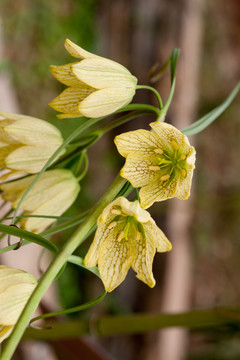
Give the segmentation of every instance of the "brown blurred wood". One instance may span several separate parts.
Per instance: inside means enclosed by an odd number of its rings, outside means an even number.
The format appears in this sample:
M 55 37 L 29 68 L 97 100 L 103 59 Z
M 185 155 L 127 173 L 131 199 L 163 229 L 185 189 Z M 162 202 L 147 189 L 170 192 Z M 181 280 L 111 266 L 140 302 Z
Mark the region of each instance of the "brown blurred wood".
M 177 83 L 175 95 L 169 113 L 169 117 L 172 121 L 173 125 L 178 128 L 182 128 L 192 123 L 196 119 L 197 104 L 199 72 L 201 57 L 203 29 L 202 18 L 203 0 L 185 0 L 180 2 L 174 2 L 178 16 L 178 21 L 175 25 L 175 33 L 171 30 L 168 34 L 168 38 L 165 46 L 161 46 L 159 41 L 159 53 L 169 50 L 169 44 L 181 48 L 181 53 L 177 71 Z M 193 208 L 192 204 L 194 188 L 193 186 L 191 192 L 191 197 L 186 201 L 176 199 L 169 201 L 167 218 L 169 239 L 173 244 L 173 250 L 168 254 L 165 272 L 165 286 L 153 294 L 152 305 L 155 301 L 154 309 L 164 312 L 180 312 L 189 309 L 191 300 L 192 278 L 192 258 L 190 230 L 193 216 Z M 149 335 L 148 345 L 145 351 L 144 360 L 153 360 L 157 359 L 166 360 L 179 360 L 185 358 L 188 341 L 188 335 L 186 330 L 182 329 L 168 329 L 158 333 L 157 337 L 151 338 Z M 167 8 L 167 15 L 170 9 Z M 191 145 L 193 141 L 191 137 Z M 165 83 L 166 79 L 162 82 Z
M 181 50 L 181 57 L 178 65 L 176 95 L 173 105 L 171 115 L 173 120 L 173 124 L 178 128 L 182 128 L 191 124 L 196 117 L 199 84 L 198 83 L 201 58 L 203 29 L 202 16 L 202 9 L 204 5 L 204 1 L 200 0 L 185 0 L 181 5 L 183 9 L 180 32 L 179 42 Z M 192 203 L 194 195 L 194 182 L 191 191 L 191 197 L 187 201 L 175 200 L 171 200 L 168 215 L 169 237 L 173 244 L 173 251 L 169 254 L 166 272 L 166 282 L 162 304 L 162 311 L 169 312 L 183 311 L 189 309 L 191 301 L 192 277 L 192 254 L 190 230 L 193 217 L 193 208 Z M 170 329 L 160 333 L 157 351 L 157 359 L 179 360 L 185 358 L 187 349 L 188 337 L 187 331 L 183 329 Z M 192 138 L 190 143 L 193 144 Z

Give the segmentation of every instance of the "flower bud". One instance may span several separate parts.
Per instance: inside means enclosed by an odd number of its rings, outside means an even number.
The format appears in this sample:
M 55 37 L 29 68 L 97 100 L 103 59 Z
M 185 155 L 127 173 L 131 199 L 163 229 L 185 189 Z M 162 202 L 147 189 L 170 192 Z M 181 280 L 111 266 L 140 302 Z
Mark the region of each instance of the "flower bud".
M 29 215 L 60 216 L 70 207 L 75 200 L 80 190 L 80 186 L 77 179 L 69 169 L 53 169 L 45 172 L 34 185 L 22 203 L 20 207 L 24 212 L 24 215 Z M 0 188 L 3 192 L 2 198 L 6 201 L 12 202 L 12 207 L 16 208 L 22 196 L 26 190 L 32 183 L 36 176 L 30 176 L 25 178 L 0 185 Z M 51 218 L 32 217 L 27 218 L 23 218 L 20 223 L 23 228 L 34 233 L 40 233 L 56 220 Z
M 0 167 L 3 169 L 7 169 L 11 170 L 7 177 L 14 175 L 21 175 L 25 173 L 33 174 L 39 172 L 51 156 L 62 143 L 63 139 L 59 130 L 54 126 L 43 120 L 23 115 L 13 114 L 4 112 L 0 112 Z
M 50 66 L 50 70 L 53 76 L 58 80 L 69 87 L 65 90 L 48 105 L 54 109 L 63 113 L 57 116 L 60 118 L 86 116 L 84 117 L 94 118 L 108 115 L 125 106 L 131 102 L 136 90 L 137 78 L 130 73 L 125 67 L 111 60 L 91 54 L 67 39 L 65 43 L 66 50 L 73 56 L 82 59 L 80 62 L 58 66 Z
M 6 266 L 0 265 L 0 343 L 9 336 L 13 329 L 24 307 L 32 293 L 37 283 L 37 282 L 34 276 L 26 272 L 19 270 Z

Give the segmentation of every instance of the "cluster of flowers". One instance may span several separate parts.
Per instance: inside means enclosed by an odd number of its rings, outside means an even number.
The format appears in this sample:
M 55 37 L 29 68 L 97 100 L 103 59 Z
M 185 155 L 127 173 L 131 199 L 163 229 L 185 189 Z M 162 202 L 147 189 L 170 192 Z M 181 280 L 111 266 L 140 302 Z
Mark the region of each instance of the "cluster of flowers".
M 195 160 L 195 151 L 183 134 L 171 125 L 157 121 L 149 125 L 153 130 L 139 130 L 127 132 L 116 137 L 115 142 L 119 153 L 127 159 L 120 174 L 136 188 L 141 188 L 139 193 L 140 201 L 131 202 L 123 197 L 119 197 L 106 207 L 97 222 L 98 227 L 93 241 L 83 263 L 88 267 L 98 266 L 102 280 L 107 291 L 112 291 L 124 280 L 131 266 L 137 274 L 137 278 L 152 287 L 156 284 L 151 270 L 155 252 L 165 252 L 171 250 L 171 244 L 163 233 L 157 226 L 147 210 L 153 203 L 175 197 L 185 199 L 189 196 Z M 51 66 L 50 71 L 59 81 L 68 86 L 60 95 L 51 102 L 50 106 L 61 112 L 59 118 L 66 118 L 83 116 L 93 118 L 108 115 L 130 103 L 136 91 L 137 79 L 124 67 L 113 61 L 91 54 L 66 39 L 65 47 L 70 54 L 82 61 L 60 66 Z M 0 185 L 3 199 L 12 203 L 12 207 L 16 208 L 22 196 L 46 162 L 63 142 L 62 136 L 57 128 L 42 120 L 25 116 L 0 112 L 0 168 L 8 170 L 0 179 L 5 182 Z M 75 201 L 80 189 L 78 180 L 70 170 L 59 168 L 45 171 L 23 201 L 20 208 L 25 215 L 60 215 Z M 36 280 L 29 274 L 0 265 L 0 291 L 1 295 L 0 314 L 0 341 L 9 335 L 25 303 L 36 285 Z M 36 217 L 26 217 L 19 222 L 22 228 L 35 233 L 42 233 L 55 219 Z M 13 297 L 17 300 L 12 304 L 11 316 L 6 316 L 4 305 L 9 297 Z M 18 179 L 9 182 L 14 177 Z

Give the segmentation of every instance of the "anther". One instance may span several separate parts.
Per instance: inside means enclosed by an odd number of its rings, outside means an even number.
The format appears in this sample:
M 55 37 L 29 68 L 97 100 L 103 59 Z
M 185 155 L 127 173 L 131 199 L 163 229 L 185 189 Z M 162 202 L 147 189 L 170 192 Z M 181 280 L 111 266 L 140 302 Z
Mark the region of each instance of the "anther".
M 154 152 L 158 154 L 163 154 L 163 150 L 161 149 L 154 149 Z
M 136 239 L 135 237 L 136 241 L 139 241 L 141 237 L 140 231 L 139 233 L 137 230 L 136 235 Z
M 159 178 L 163 181 L 167 180 L 171 177 L 169 176 L 171 175 L 167 174 L 162 176 Z
M 121 231 L 118 236 L 117 239 L 118 243 L 119 242 L 123 239 L 124 235 L 124 231 Z
M 186 157 L 183 153 L 180 157 L 181 160 L 185 160 L 186 158 Z
M 160 167 L 158 166 L 149 166 L 149 170 L 154 170 L 152 171 L 160 170 Z
M 111 209 L 111 213 L 113 214 L 120 215 L 121 213 L 121 211 L 117 209 Z
M 185 179 L 186 175 L 186 170 L 185 169 L 181 169 L 181 173 L 182 177 L 184 177 Z
M 118 222 L 114 221 L 112 222 L 108 225 L 107 229 L 109 229 L 109 230 L 113 228 L 118 224 L 116 223 Z
M 171 141 L 171 142 L 174 149 L 177 150 L 178 150 L 179 147 L 176 141 L 174 140 Z

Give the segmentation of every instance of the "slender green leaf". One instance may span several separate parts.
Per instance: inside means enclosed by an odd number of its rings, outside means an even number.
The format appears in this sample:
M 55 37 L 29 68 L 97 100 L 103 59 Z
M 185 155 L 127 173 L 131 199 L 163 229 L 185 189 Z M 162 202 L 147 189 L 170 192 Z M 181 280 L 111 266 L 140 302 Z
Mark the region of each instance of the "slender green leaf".
M 191 125 L 185 128 L 181 129 L 181 132 L 185 135 L 189 136 L 194 135 L 202 131 L 206 128 L 222 114 L 230 105 L 238 93 L 240 89 L 240 81 L 230 94 L 225 100 L 225 101 L 207 114 Z
M 171 78 L 171 87 L 168 98 L 165 104 L 161 110 L 160 113 L 158 120 L 159 121 L 164 121 L 165 117 L 172 100 L 174 94 L 175 88 L 176 80 L 175 76 L 178 59 L 180 54 L 180 50 L 176 48 L 174 48 L 172 52 L 170 60 Z
M 0 225 L 0 232 L 1 232 L 18 237 L 21 239 L 24 239 L 37 244 L 51 251 L 52 252 L 56 253 L 58 252 L 58 248 L 53 243 L 41 236 L 37 234 L 34 234 L 25 230 L 20 229 L 12 226 L 1 224 Z
M 95 299 L 93 300 L 78 306 L 71 308 L 55 312 L 48 313 L 34 318 L 30 321 L 30 325 L 31 324 L 36 321 L 42 319 L 57 316 L 71 313 L 78 312 L 84 310 L 85 310 L 94 306 L 104 299 L 105 296 L 107 292 L 105 290 L 102 294 Z
M 77 265 L 91 272 L 100 278 L 100 275 L 97 267 L 95 267 L 89 268 L 85 266 L 83 262 L 83 258 L 80 257 L 75 255 L 71 255 L 68 259 L 68 263 L 69 262 L 73 264 Z

